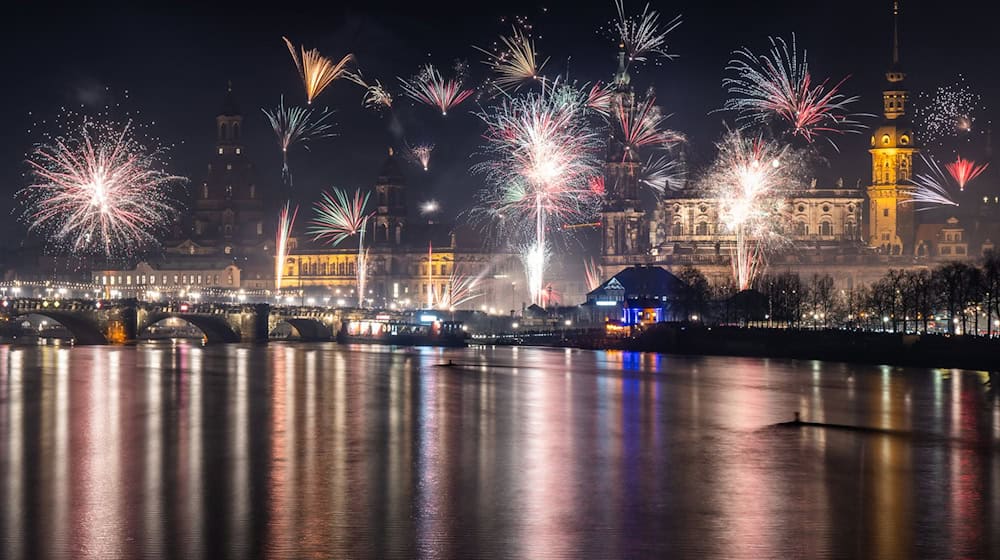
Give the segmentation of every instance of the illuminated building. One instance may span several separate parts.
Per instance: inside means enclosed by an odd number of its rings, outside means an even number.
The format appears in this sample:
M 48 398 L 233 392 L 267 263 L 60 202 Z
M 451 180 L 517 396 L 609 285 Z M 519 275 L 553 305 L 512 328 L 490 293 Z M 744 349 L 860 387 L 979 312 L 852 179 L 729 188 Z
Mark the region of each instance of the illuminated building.
M 892 16 L 891 63 L 886 74 L 888 85 L 882 93 L 882 122 L 870 137 L 871 177 L 867 187 L 845 185 L 842 178 L 823 186 L 814 178 L 808 186 L 787 199 L 777 218 L 786 226 L 781 236 L 789 242 L 768 255 L 765 274 L 798 273 L 802 278 L 830 274 L 838 288 L 845 289 L 874 282 L 891 269 L 928 269 L 944 262 L 979 258 L 1000 240 L 999 194 L 992 192 L 985 180 L 978 183 L 976 195 L 966 193 L 962 205 L 918 213 L 912 200 L 914 188 L 909 182 L 919 144 L 908 118 L 908 96 L 900 63 L 899 4 L 894 2 Z M 605 176 L 608 201 L 602 213 L 602 241 L 601 276 L 606 279 L 633 265 L 658 265 L 674 271 L 689 265 L 699 269 L 716 285 L 732 281 L 731 256 L 736 237 L 721 226 L 718 201 L 688 189 L 667 192 L 656 199 L 652 212 L 647 213 L 639 199 L 637 178 L 641 172 L 641 162 L 611 145 Z M 630 79 L 621 67 L 615 77 L 617 103 L 632 102 Z

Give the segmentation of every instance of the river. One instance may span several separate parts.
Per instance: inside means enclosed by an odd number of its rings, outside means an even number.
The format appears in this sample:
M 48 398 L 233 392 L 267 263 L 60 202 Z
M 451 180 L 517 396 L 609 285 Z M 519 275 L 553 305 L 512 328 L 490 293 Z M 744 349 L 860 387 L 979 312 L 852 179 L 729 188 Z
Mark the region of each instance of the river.
M 1000 401 L 982 373 L 954 370 L 910 369 L 823 362 L 528 348 L 411 349 L 295 343 L 211 346 L 150 344 L 118 347 L 0 347 L 0 554 L 2 558 L 640 558 L 943 558 L 1000 557 Z M 795 415 L 825 426 L 781 426 Z

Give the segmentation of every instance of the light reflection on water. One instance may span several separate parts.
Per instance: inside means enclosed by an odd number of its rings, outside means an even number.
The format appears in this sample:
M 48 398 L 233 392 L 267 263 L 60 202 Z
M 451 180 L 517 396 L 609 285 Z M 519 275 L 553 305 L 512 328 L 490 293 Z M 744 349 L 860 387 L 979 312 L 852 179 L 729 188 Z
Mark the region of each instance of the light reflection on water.
M 93 348 L 0 348 L 0 556 L 5 558 L 502 557 L 562 558 L 639 556 L 956 558 L 1000 556 L 1000 479 L 1000 403 L 982 375 L 971 372 L 735 358 L 687 358 L 634 353 L 522 348 L 443 350 L 276 344 L 268 346 L 153 346 Z M 778 428 L 798 411 L 806 420 L 872 429 Z

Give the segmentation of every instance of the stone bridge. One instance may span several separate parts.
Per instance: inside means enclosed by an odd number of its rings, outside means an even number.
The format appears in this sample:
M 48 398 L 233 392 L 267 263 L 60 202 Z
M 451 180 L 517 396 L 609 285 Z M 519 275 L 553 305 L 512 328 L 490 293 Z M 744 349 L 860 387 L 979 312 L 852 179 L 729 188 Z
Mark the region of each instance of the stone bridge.
M 292 339 L 309 341 L 332 340 L 340 323 L 343 310 L 315 307 L 273 306 L 268 304 L 164 303 L 129 300 L 98 301 L 90 300 L 48 300 L 24 298 L 5 300 L 0 312 L 12 319 L 34 314 L 58 323 L 72 334 L 75 344 L 87 345 L 130 342 L 137 339 L 153 325 L 168 318 L 180 319 L 201 330 L 207 343 L 267 342 L 272 332 L 284 322 L 291 327 Z

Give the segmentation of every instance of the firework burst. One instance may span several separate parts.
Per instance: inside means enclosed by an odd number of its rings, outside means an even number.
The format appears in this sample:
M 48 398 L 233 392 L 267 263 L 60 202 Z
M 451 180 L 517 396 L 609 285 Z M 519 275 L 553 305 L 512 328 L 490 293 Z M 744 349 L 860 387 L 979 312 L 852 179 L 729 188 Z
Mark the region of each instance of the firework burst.
M 374 214 L 366 210 L 370 195 L 367 191 L 363 196 L 360 190 L 356 190 L 352 198 L 342 189 L 334 188 L 332 197 L 328 192 L 324 192 L 315 206 L 316 218 L 311 222 L 309 232 L 315 240 L 337 245 L 354 235 L 358 235 L 358 251 L 356 261 L 356 276 L 358 288 L 359 306 L 363 306 L 366 292 L 368 252 L 364 245 L 364 234 L 369 220 Z
M 334 136 L 333 123 L 326 120 L 334 114 L 325 108 L 317 113 L 315 109 L 306 109 L 299 107 L 286 107 L 282 95 L 278 105 L 272 112 L 262 108 L 277 138 L 278 144 L 282 152 L 282 176 L 289 186 L 293 183 L 288 164 L 288 152 L 291 146 L 297 143 L 303 144 L 306 149 L 310 140 Z
M 655 156 L 651 155 L 643 167 L 640 182 L 650 188 L 656 193 L 662 195 L 668 190 L 677 191 L 684 189 L 687 179 L 687 167 L 684 161 L 667 155 L 660 154 Z
M 761 138 L 745 138 L 739 131 L 728 133 L 718 145 L 719 155 L 699 185 L 718 201 L 719 219 L 722 230 L 734 236 L 735 242 L 731 249 L 731 260 L 734 279 L 740 290 L 748 289 L 764 265 L 769 252 L 787 240 L 783 237 L 783 208 L 786 199 L 800 181 L 801 161 L 799 155 L 792 152 L 788 147 L 765 141 Z
M 730 96 L 722 110 L 734 111 L 743 128 L 765 124 L 773 120 L 783 121 L 790 127 L 791 133 L 812 143 L 819 135 L 857 133 L 866 127 L 857 120 L 871 115 L 850 113 L 850 106 L 858 100 L 857 96 L 846 96 L 839 91 L 847 77 L 832 85 L 826 80 L 816 84 L 809 71 L 806 52 L 798 53 L 794 34 L 790 44 L 781 38 L 770 37 L 771 49 L 767 54 L 758 56 L 747 48 L 736 51 L 726 69 L 735 75 L 722 80 Z M 827 136 L 828 141 L 836 148 L 836 144 Z
M 102 253 L 108 257 L 127 254 L 156 243 L 156 234 L 162 232 L 177 211 L 172 192 L 187 179 L 163 172 L 165 149 L 157 147 L 149 148 L 137 138 L 132 121 L 123 124 L 84 119 L 79 125 L 62 127 L 67 133 L 35 147 L 27 160 L 31 173 L 31 184 L 21 191 L 25 207 L 22 217 L 32 230 L 45 231 L 53 243 L 79 253 Z
M 623 158 L 627 158 L 629 154 L 636 154 L 641 147 L 648 147 L 668 148 L 684 140 L 683 135 L 677 132 L 662 127 L 669 115 L 664 116 L 655 104 L 655 98 L 649 97 L 644 102 L 626 107 L 622 105 L 618 105 L 615 116 L 616 131 L 619 137 L 620 142 L 624 145 Z
M 444 79 L 438 70 L 432 64 L 426 64 L 418 74 L 409 80 L 399 78 L 404 93 L 416 101 L 439 109 L 444 117 L 448 111 L 463 102 L 475 92 L 471 89 L 463 89 L 463 82 L 461 78 Z
M 453 310 L 458 307 L 483 295 L 478 288 L 480 277 L 471 277 L 453 272 L 448 281 L 446 291 L 438 296 L 436 307 L 442 310 Z
M 297 204 L 293 210 L 290 202 L 286 202 L 279 213 L 277 230 L 276 234 L 275 257 L 275 289 L 277 293 L 281 288 L 285 263 L 288 252 L 288 244 L 297 214 L 298 208 Z
M 591 88 L 588 93 L 586 101 L 586 106 L 607 119 L 611 116 L 611 111 L 613 95 L 613 89 L 597 81 Z
M 644 63 L 650 58 L 673 59 L 677 56 L 667 52 L 667 35 L 681 24 L 681 17 L 677 16 L 661 28 L 660 19 L 660 14 L 647 3 L 639 16 L 628 15 L 625 10 L 624 0 L 615 0 L 618 19 L 613 23 L 613 27 L 630 63 L 635 62 Z
M 544 276 L 547 263 L 551 256 L 551 252 L 548 247 L 539 242 L 523 245 L 518 252 L 524 268 L 530 296 L 533 303 L 540 306 L 544 306 L 545 302 L 544 287 Z
M 487 141 L 486 152 L 491 158 L 473 169 L 485 175 L 491 186 L 481 193 L 481 211 L 493 223 L 499 223 L 502 232 L 517 239 L 528 239 L 534 255 L 547 251 L 546 230 L 550 227 L 558 228 L 562 225 L 590 221 L 601 201 L 591 188 L 591 179 L 599 174 L 599 159 L 597 155 L 603 146 L 600 137 L 587 121 L 584 97 L 577 92 L 575 103 L 568 102 L 565 91 L 558 93 L 543 88 L 542 93 L 507 99 L 492 111 L 478 114 L 487 125 L 485 137 Z M 534 303 L 540 303 L 543 267 L 531 259 L 524 259 L 526 269 L 531 262 L 536 280 L 529 283 Z
M 502 90 L 517 89 L 523 84 L 531 81 L 544 79 L 540 73 L 548 59 L 538 62 L 532 39 L 524 33 L 515 29 L 511 37 L 501 36 L 501 41 L 505 47 L 499 52 L 492 52 L 478 47 L 474 47 L 488 56 L 483 63 L 490 67 L 498 77 L 493 82 Z
M 424 171 L 428 171 L 430 159 L 434 148 L 434 144 L 419 144 L 414 146 L 407 146 L 407 152 L 408 158 L 417 165 L 421 166 Z
M 363 98 L 363 107 L 377 110 L 388 109 L 392 107 L 393 97 L 391 93 L 382 85 L 380 81 L 376 80 L 375 83 L 367 86 L 365 95 Z
M 915 120 L 925 141 L 929 143 L 941 142 L 950 137 L 966 136 L 977 128 L 978 114 L 986 111 L 981 96 L 967 85 L 964 76 L 960 75 L 955 83 L 938 87 L 933 94 L 921 93 L 915 105 Z
M 924 206 L 916 210 L 920 211 L 942 206 L 958 206 L 948 189 L 949 178 L 932 157 L 921 154 L 921 159 L 924 164 L 924 172 L 914 174 L 911 183 L 915 188 L 911 199 L 901 201 L 900 204 L 906 203 L 923 204 Z
M 597 289 L 602 283 L 600 270 L 596 262 L 591 258 L 584 260 L 584 269 L 588 292 Z
M 959 186 L 960 190 L 964 191 L 966 185 L 985 171 L 990 163 L 985 163 L 979 164 L 972 160 L 965 159 L 958 155 L 956 161 L 946 164 L 945 166 L 951 176 Z
M 316 49 L 307 50 L 300 46 L 301 56 L 289 39 L 283 38 L 297 68 L 304 85 L 308 104 L 312 104 L 313 100 L 327 87 L 334 81 L 344 75 L 348 65 L 353 59 L 353 54 L 348 54 L 335 64 L 332 59 L 325 57 Z

